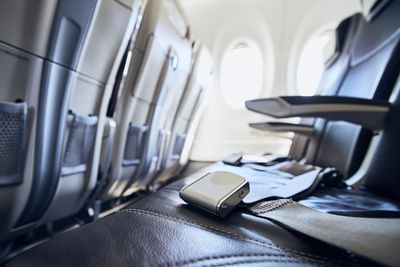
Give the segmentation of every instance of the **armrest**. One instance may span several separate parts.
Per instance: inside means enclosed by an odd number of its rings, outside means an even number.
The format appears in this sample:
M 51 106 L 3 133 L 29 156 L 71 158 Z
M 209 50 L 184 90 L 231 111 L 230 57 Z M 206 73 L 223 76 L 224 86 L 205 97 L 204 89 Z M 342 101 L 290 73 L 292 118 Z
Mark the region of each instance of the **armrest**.
M 265 131 L 278 132 L 293 132 L 293 133 L 305 136 L 311 136 L 314 134 L 314 130 L 313 126 L 309 125 L 299 124 L 286 123 L 276 122 L 263 122 L 261 123 L 249 123 L 249 126 L 256 129 Z
M 383 100 L 372 100 L 348 97 L 328 96 L 313 96 L 309 97 L 293 96 L 286 96 L 274 98 L 258 99 L 246 101 L 246 106 L 249 110 L 277 118 L 302 117 L 317 117 L 332 120 L 341 120 L 351 122 L 373 130 L 379 130 L 383 128 L 386 115 L 390 107 L 390 103 Z

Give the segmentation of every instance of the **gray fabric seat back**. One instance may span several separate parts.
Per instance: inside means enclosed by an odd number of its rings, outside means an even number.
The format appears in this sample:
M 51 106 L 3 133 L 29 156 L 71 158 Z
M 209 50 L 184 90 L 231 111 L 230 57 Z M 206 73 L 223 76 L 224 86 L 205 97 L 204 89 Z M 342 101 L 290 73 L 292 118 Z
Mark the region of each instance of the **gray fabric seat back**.
M 162 170 L 156 174 L 155 180 L 155 184 L 160 185 L 166 182 L 175 175 L 186 165 L 194 139 L 194 135 L 196 131 L 203 108 L 204 109 L 206 94 L 209 89 L 211 77 L 213 69 L 213 59 L 208 49 L 197 40 L 193 47 L 192 70 L 186 85 L 185 91 L 180 104 L 172 126 L 171 137 L 167 146 L 167 149 L 162 160 Z
M 126 46 L 138 16 L 138 9 L 141 4 L 141 0 L 127 1 L 123 4 L 113 0 L 93 0 L 84 2 L 71 0 L 39 1 L 14 0 L 0 2 L 0 45 L 8 53 L 0 53 L 6 57 L 0 61 L 2 75 L 7 78 L 2 79 L 1 101 L 25 103 L 25 107 L 21 109 L 21 120 L 25 121 L 23 129 L 17 134 L 23 136 L 21 165 L 16 168 L 23 175 L 15 185 L 4 188 L 4 204 L 8 203 L 7 212 L 11 212 L 8 228 L 14 226 L 16 230 L 12 230 L 10 236 L 25 232 L 39 225 L 73 215 L 81 210 L 96 181 L 99 150 L 98 145 L 101 139 L 102 126 L 109 96 L 118 63 Z M 9 144 L 10 140 L 1 138 L 3 142 Z M 16 108 L 6 108 L 15 112 Z M 9 174 L 15 177 L 19 175 Z
M 51 33 L 51 29 L 56 8 L 57 1 L 53 0 L 34 1 L 14 0 L 0 2 L 0 162 L 0 214 L 2 222 L 0 226 L 0 244 L 9 237 L 9 233 L 21 215 L 28 200 L 33 181 L 34 161 L 36 137 L 36 130 L 38 123 L 39 95 L 42 78 L 42 71 L 45 66 L 45 58 Z
M 86 201 L 94 189 L 97 182 L 100 156 L 100 151 L 108 102 L 111 94 L 117 71 L 126 47 L 140 18 L 140 12 L 145 2 L 141 0 L 133 0 L 127 1 L 126 5 L 114 0 L 103 0 L 96 3 L 96 8 L 89 26 L 88 33 L 85 37 L 76 67 L 76 75 L 72 76 L 70 81 L 69 98 L 66 104 L 67 112 L 62 149 L 61 166 L 55 196 L 48 209 L 41 221 L 42 223 L 76 213 L 82 209 Z
M 176 1 L 167 1 L 155 0 L 148 2 L 143 17 L 142 23 L 137 36 L 129 52 L 131 58 L 127 63 L 126 68 L 127 72 L 123 79 L 119 96 L 113 116 L 116 122 L 115 135 L 112 147 L 110 172 L 108 176 L 109 183 L 104 194 L 104 199 L 115 198 L 121 196 L 124 190 L 132 184 L 132 192 L 146 187 L 155 173 L 160 167 L 159 157 L 161 158 L 170 135 L 173 120 L 190 70 L 191 50 L 190 42 L 186 37 L 188 26 Z

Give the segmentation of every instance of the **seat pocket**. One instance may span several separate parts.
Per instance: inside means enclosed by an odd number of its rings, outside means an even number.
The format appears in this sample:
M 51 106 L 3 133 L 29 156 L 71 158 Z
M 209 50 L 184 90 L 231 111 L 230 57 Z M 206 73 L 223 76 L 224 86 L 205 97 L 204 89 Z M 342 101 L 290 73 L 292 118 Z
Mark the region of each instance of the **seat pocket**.
M 62 167 L 61 175 L 64 176 L 85 172 L 94 146 L 96 135 L 98 119 L 96 116 L 81 116 L 74 113 L 70 111 L 68 115 L 68 121 L 67 125 L 68 129 L 68 135 L 66 143 Z
M 27 112 L 27 103 L 16 103 L 0 101 L 0 186 L 6 186 L 21 183 L 23 180 L 23 164 L 26 152 L 25 151 L 25 144 Z
M 141 125 L 141 126 L 130 123 L 127 136 L 125 148 L 122 165 L 125 167 L 128 166 L 134 166 L 139 164 L 142 157 L 143 152 L 146 139 L 146 136 L 148 132 L 148 127 L 145 125 Z
M 186 138 L 186 134 L 177 134 L 175 138 L 175 141 L 171 157 L 172 160 L 178 160 L 181 156 L 185 144 Z

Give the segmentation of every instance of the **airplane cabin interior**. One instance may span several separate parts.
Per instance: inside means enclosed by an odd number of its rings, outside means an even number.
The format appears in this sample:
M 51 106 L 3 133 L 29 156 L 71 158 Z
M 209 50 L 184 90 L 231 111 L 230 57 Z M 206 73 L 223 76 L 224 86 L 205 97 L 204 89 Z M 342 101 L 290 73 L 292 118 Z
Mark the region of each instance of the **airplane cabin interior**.
M 296 266 L 400 266 L 400 148 L 400 0 L 47 0 L 1 0 L 0 6 L 0 266 Z

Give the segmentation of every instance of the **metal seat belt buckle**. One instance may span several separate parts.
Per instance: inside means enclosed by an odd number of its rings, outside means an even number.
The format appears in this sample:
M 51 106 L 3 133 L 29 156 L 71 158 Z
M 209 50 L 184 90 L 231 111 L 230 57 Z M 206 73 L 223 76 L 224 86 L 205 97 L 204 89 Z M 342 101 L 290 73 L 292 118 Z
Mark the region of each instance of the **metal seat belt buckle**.
M 249 184 L 245 178 L 239 175 L 230 172 L 222 171 L 218 171 L 209 173 L 192 183 L 182 188 L 180 192 L 180 197 L 189 204 L 200 208 L 220 217 L 225 217 L 246 197 L 250 190 Z

